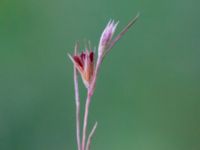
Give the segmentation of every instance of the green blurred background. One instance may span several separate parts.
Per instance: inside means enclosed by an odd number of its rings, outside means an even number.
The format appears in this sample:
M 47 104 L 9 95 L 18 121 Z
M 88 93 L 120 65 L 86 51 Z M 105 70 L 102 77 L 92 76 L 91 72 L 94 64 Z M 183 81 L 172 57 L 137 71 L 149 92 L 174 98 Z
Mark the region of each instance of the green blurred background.
M 158 0 L 44 0 L 0 0 L 0 7 L 0 135 L 0 150 L 76 150 L 75 129 L 75 113 L 73 83 L 73 69 L 72 64 L 67 56 L 67 52 L 72 53 L 75 41 L 79 40 L 83 49 L 85 41 L 90 39 L 93 45 L 97 47 L 100 34 L 110 18 L 120 21 L 117 33 L 140 11 L 140 19 L 132 29 L 117 44 L 103 63 L 91 107 L 89 129 L 97 119 L 99 125 L 90 150 L 200 150 L 200 36 L 200 17 L 199 0 L 170 0 L 166 1 Z M 81 83 L 81 102 L 83 106 L 86 91 Z

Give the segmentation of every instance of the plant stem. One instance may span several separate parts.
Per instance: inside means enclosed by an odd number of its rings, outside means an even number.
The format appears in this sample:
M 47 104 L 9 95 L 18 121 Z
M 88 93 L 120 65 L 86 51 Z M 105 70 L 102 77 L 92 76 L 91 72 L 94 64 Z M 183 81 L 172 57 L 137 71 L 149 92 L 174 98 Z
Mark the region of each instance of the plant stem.
M 98 58 L 95 73 L 94 71 L 94 76 L 90 86 L 89 87 L 87 93 L 87 97 L 85 107 L 84 119 L 83 126 L 82 142 L 82 149 L 80 150 L 85 150 L 86 137 L 87 131 L 88 116 L 90 103 L 91 102 L 91 98 L 93 94 L 95 89 L 97 76 L 100 66 L 100 65 L 102 62 L 102 58 Z M 95 128 L 93 128 L 92 132 L 94 132 L 93 130 L 97 129 L 96 128 L 97 124 L 94 126 Z M 88 140 L 92 140 L 90 139 L 88 138 Z
M 82 149 L 80 150 L 85 150 L 85 145 L 87 132 L 87 128 L 88 118 L 89 108 L 91 100 L 92 95 L 90 94 L 89 90 L 88 90 L 86 102 L 85 107 L 84 119 L 83 126 L 82 141 Z
M 96 129 L 98 123 L 96 122 L 91 131 L 88 137 L 88 140 L 86 146 L 86 150 L 90 150 L 91 141 Z
M 78 83 L 77 70 L 74 64 L 74 85 L 75 95 L 76 111 L 76 130 L 77 146 L 78 150 L 81 150 L 80 135 L 80 103 L 79 92 Z M 75 45 L 74 54 L 78 53 L 77 52 L 78 46 L 78 44 Z

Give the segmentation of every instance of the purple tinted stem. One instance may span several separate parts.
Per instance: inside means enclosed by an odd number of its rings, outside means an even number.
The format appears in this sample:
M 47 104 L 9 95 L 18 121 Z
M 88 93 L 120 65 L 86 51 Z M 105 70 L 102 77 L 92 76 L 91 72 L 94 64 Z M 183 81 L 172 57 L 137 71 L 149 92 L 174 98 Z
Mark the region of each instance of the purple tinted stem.
M 97 76 L 102 60 L 102 58 L 98 58 L 97 63 L 96 69 L 94 73 L 94 78 L 91 84 L 88 89 L 87 97 L 85 107 L 84 120 L 83 127 L 82 142 L 82 149 L 80 150 L 85 150 L 86 139 L 87 131 L 88 118 L 89 108 L 91 100 L 91 98 L 94 92 L 96 83 Z M 86 148 L 89 148 L 90 146 L 91 140 L 90 142 L 91 138 L 90 136 L 91 136 L 93 135 L 90 135 L 95 133 L 91 133 L 95 131 L 97 125 L 95 125 L 91 132 L 88 138 L 89 142 L 86 146 Z
M 84 120 L 83 125 L 82 141 L 82 149 L 80 150 L 85 150 L 85 146 L 86 140 L 87 130 L 88 118 L 89 108 L 92 94 L 91 96 L 89 93 L 88 91 L 87 98 L 85 106 Z
M 76 130 L 77 146 L 78 150 L 81 150 L 80 133 L 80 103 L 79 92 L 78 83 L 77 70 L 74 64 L 74 85 L 75 95 L 76 111 Z M 78 47 L 78 44 L 76 44 L 74 50 L 74 54 L 76 55 Z

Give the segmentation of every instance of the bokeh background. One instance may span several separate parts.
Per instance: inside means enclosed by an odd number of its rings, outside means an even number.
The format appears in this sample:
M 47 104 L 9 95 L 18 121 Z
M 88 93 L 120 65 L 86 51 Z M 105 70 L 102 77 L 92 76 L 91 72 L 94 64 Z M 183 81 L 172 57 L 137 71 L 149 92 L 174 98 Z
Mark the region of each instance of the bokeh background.
M 107 22 L 112 18 L 120 21 L 117 33 L 140 11 L 140 18 L 136 24 L 120 41 L 105 60 L 101 69 L 96 91 L 91 104 L 89 129 L 97 119 L 99 125 L 90 150 L 200 150 L 200 36 L 200 17 L 199 0 L 170 0 L 166 1 L 158 0 L 44 0 L 0 0 L 0 150 L 76 150 L 75 129 L 75 113 L 73 83 L 73 71 L 72 64 L 66 54 L 72 53 L 75 41 L 80 40 L 82 49 L 87 40 L 91 40 L 93 47 L 97 46 L 100 35 Z M 83 107 L 86 91 L 81 82 L 81 102 Z

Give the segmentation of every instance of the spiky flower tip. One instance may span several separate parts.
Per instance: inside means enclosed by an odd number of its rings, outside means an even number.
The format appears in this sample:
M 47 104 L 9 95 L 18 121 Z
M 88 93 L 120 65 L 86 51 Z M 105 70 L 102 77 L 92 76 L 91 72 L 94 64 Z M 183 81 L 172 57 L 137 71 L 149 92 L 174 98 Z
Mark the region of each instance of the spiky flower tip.
M 112 40 L 112 38 L 115 32 L 116 28 L 118 24 L 118 22 L 114 22 L 114 20 L 110 20 L 102 33 L 101 36 L 99 43 L 98 54 L 99 56 L 103 54 L 106 50 L 107 49 L 108 49 Z
M 70 54 L 69 56 L 72 61 L 74 64 L 76 68 L 79 72 L 82 78 L 83 82 L 86 87 L 87 88 L 88 88 L 92 80 L 94 73 L 94 53 L 95 52 L 86 50 L 82 52 L 82 53 L 74 55 L 73 58 Z

